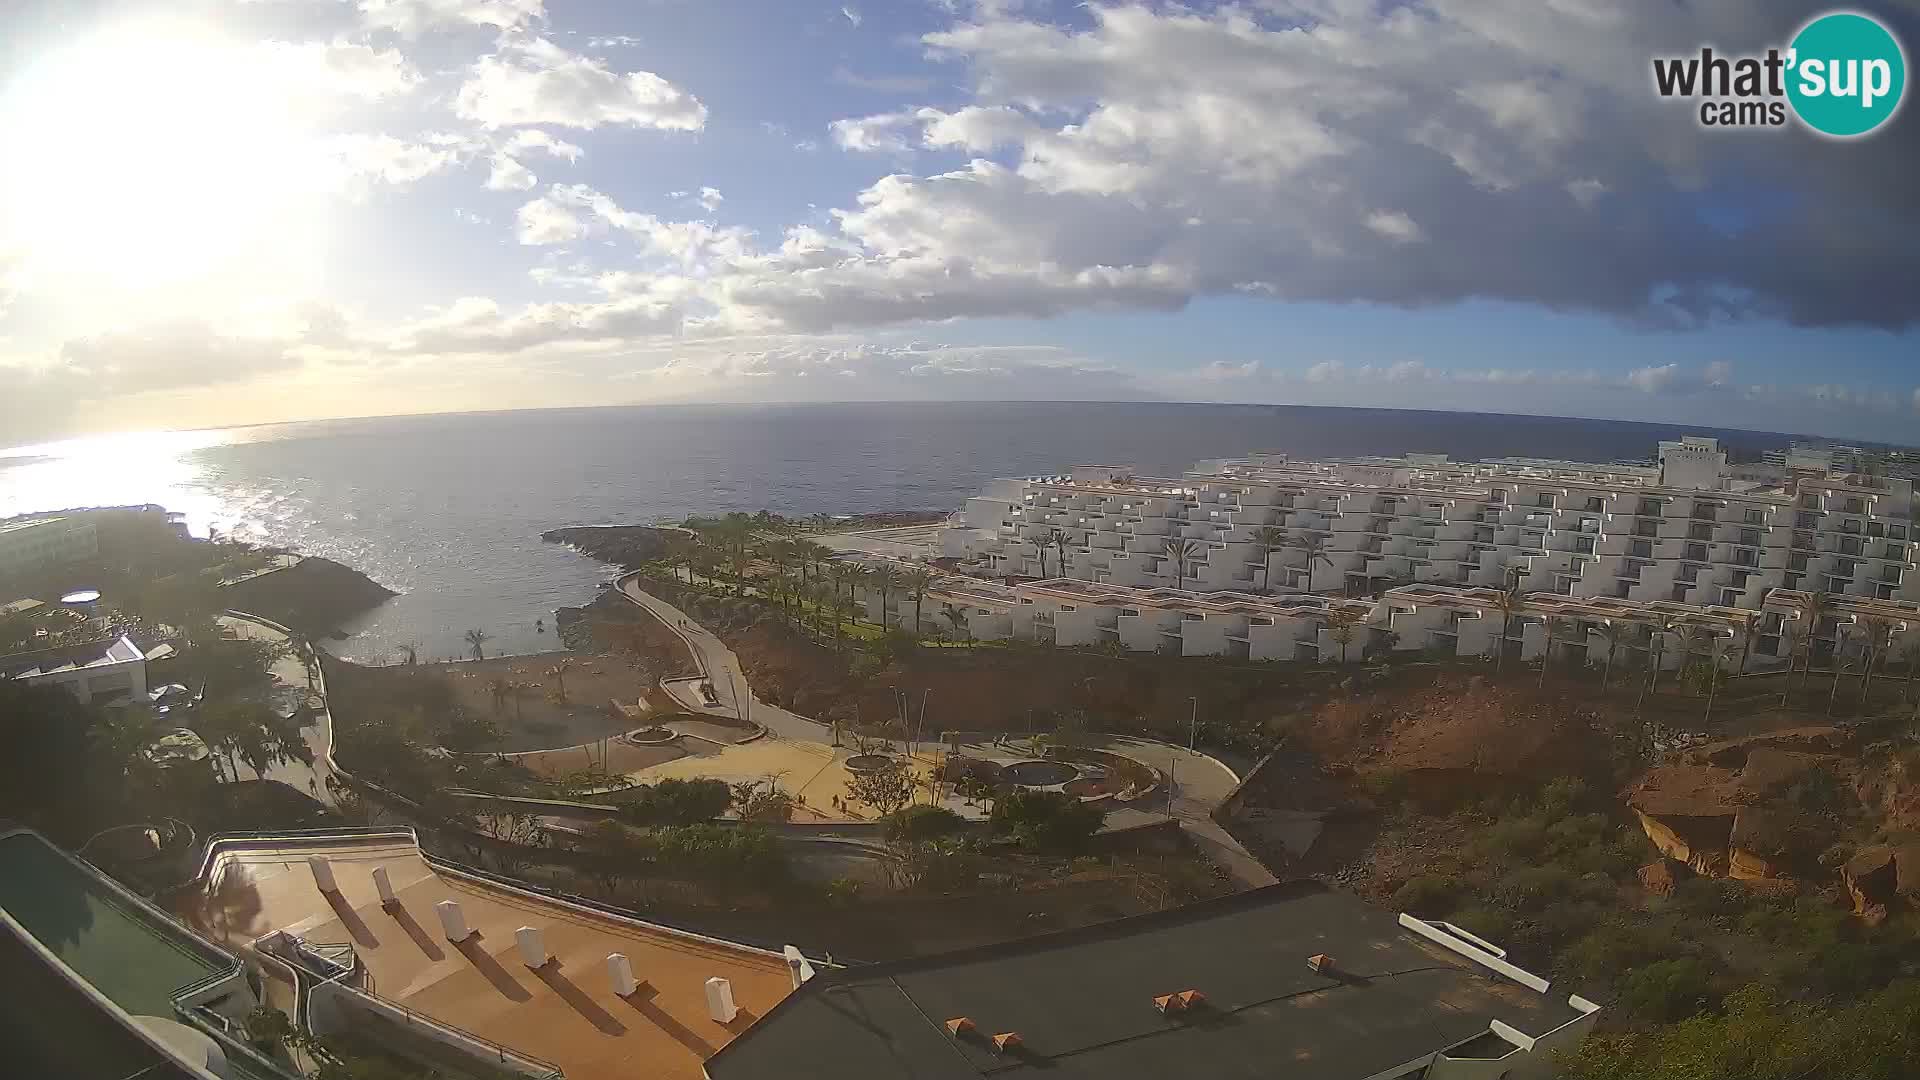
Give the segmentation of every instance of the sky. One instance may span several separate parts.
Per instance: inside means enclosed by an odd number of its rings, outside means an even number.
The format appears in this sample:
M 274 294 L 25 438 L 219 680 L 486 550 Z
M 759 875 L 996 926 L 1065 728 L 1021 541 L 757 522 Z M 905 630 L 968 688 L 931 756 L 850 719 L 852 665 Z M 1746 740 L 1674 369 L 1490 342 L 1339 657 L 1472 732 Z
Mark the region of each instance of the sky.
M 1717 132 L 1653 90 L 1652 58 L 1780 46 L 1825 5 L 1716 0 L 1247 0 L 1229 5 L 1019 0 L 203 0 L 14 0 L 0 7 L 0 446 L 102 431 L 219 426 L 336 416 L 676 401 L 1131 399 L 1359 405 L 1660 420 L 1920 443 L 1920 122 L 1910 106 L 1865 139 L 1829 140 L 1798 126 Z M 1857 3 L 1908 43 L 1920 42 L 1920 0 Z

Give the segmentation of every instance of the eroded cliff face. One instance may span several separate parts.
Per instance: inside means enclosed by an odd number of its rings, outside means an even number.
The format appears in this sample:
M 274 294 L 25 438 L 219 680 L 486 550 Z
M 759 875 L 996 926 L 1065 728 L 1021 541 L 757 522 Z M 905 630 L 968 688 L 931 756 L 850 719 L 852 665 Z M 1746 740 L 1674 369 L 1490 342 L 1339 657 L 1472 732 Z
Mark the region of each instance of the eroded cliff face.
M 222 598 L 227 607 L 266 617 L 312 637 L 324 637 L 336 631 L 344 623 L 377 607 L 396 594 L 358 571 L 328 559 L 309 557 L 290 567 L 261 574 L 221 587 Z

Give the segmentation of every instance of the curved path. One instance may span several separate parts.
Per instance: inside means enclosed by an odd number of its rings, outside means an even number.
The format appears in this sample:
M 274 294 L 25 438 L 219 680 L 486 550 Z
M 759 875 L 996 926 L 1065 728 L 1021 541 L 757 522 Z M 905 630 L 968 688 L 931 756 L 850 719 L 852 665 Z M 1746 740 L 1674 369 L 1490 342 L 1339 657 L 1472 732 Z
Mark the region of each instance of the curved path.
M 1177 820 L 1203 854 L 1247 888 L 1275 883 L 1275 877 L 1210 816 L 1240 779 L 1226 766 L 1214 758 L 1165 743 L 1112 735 L 1103 747 L 1150 764 L 1168 778 L 1169 795 L 1165 804 L 1116 809 L 1108 815 L 1113 828 L 1152 822 L 1163 812 Z M 824 744 L 830 737 L 831 726 L 762 701 L 754 695 L 737 655 L 718 638 L 678 608 L 639 588 L 636 574 L 620 577 L 616 586 L 625 598 L 649 611 L 684 640 L 702 676 L 661 682 L 662 689 L 690 712 L 739 717 L 763 725 L 774 738 Z M 707 706 L 698 688 L 702 681 L 710 682 L 720 705 Z

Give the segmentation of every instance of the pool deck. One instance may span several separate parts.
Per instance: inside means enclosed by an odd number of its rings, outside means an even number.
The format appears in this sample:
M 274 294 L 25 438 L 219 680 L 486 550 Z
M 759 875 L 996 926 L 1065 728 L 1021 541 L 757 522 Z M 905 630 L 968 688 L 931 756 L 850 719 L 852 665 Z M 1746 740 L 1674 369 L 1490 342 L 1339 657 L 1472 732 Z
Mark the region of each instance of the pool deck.
M 703 1062 L 791 991 L 786 962 L 775 954 L 603 914 L 479 879 L 435 869 L 411 842 L 387 838 L 275 847 L 271 841 L 216 854 L 206 889 L 184 914 L 210 937 L 236 948 L 272 931 L 284 931 L 316 943 L 351 943 L 371 978 L 370 991 L 381 999 L 559 1066 L 570 1080 L 642 1076 L 695 1080 L 703 1076 Z M 708 1014 L 703 983 L 713 975 L 728 979 L 741 1012 L 731 1023 L 718 1023 Z M 515 930 L 522 926 L 540 927 L 553 961 L 537 970 L 526 967 L 516 949 Z M 474 935 L 459 944 L 447 940 L 433 905 L 447 899 L 458 901 Z M 626 954 L 641 988 L 625 998 L 613 993 L 604 960 L 610 953 Z M 340 891 L 321 893 L 306 861 L 315 854 L 330 859 Z M 370 875 L 385 866 L 399 902 L 382 907 Z

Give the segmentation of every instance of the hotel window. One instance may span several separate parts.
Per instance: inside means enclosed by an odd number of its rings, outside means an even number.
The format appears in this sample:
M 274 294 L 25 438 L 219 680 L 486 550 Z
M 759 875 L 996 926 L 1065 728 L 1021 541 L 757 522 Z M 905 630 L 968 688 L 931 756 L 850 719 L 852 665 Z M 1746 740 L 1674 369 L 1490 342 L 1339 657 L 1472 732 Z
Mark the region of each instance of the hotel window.
M 1862 499 L 1855 497 L 1845 499 L 1844 510 L 1845 513 L 1854 514 L 1864 513 L 1864 503 Z
M 1744 515 L 1744 519 L 1747 524 L 1754 525 L 1759 525 L 1764 523 L 1765 518 L 1764 511 L 1750 508 L 1745 510 Z
M 1703 541 L 1710 540 L 1712 535 L 1712 526 L 1704 524 L 1689 525 L 1688 538 L 1694 540 Z
M 1598 512 L 1604 509 L 1604 501 L 1603 497 L 1593 496 L 1586 498 L 1585 509 L 1589 511 Z
M 1555 505 L 1555 496 L 1548 493 L 1541 493 L 1538 497 L 1538 505 L 1547 508 L 1553 508 Z
M 1760 536 L 1760 531 L 1753 529 L 1741 529 L 1738 534 L 1739 538 L 1738 542 L 1743 545 L 1752 546 L 1757 546 L 1761 543 Z

